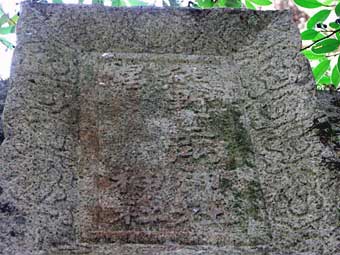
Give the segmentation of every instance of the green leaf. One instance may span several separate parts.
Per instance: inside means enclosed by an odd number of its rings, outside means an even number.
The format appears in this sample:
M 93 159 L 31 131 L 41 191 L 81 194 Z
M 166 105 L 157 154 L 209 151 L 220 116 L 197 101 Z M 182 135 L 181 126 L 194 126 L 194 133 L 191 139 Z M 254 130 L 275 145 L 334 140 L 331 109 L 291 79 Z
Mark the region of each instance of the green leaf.
M 340 40 L 340 32 L 336 32 L 338 33 L 335 33 L 337 39 Z
M 10 25 L 16 25 L 19 19 L 19 15 L 17 14 L 12 17 L 10 19 L 8 23 Z
M 323 59 L 326 57 L 323 54 L 319 55 L 321 54 L 316 54 L 311 51 L 305 50 L 302 52 L 307 59 L 312 60 L 316 60 Z
M 338 56 L 338 60 L 336 65 L 340 73 L 340 56 Z
M 0 18 L 0 28 L 3 24 L 7 23 L 8 19 L 9 19 L 7 15 L 5 14 L 3 14 Z
M 11 26 L 15 26 L 16 25 L 19 18 L 19 16 L 17 15 L 15 15 L 11 18 L 7 17 L 9 16 L 5 14 L 1 16 L 0 19 L 0 28 L 3 24 L 7 23 Z
M 215 3 L 213 3 L 213 7 L 223 7 L 236 8 L 240 8 L 242 7 L 242 3 L 241 0 L 219 0 Z
M 315 0 L 294 0 L 295 4 L 301 7 L 308 8 L 317 8 L 323 6 L 323 4 Z
M 103 5 L 104 3 L 103 4 L 104 0 L 92 0 L 92 4 L 98 4 Z
M 111 3 L 112 8 L 113 7 L 117 7 L 121 6 L 121 1 L 119 0 L 112 0 Z
M 263 6 L 267 6 L 272 4 L 273 3 L 269 0 L 249 0 L 252 2 L 257 5 Z
M 16 14 L 11 18 L 11 22 L 15 22 L 13 23 L 17 24 L 19 19 L 19 15 L 17 14 Z
M 64 2 L 61 0 L 53 0 L 52 3 L 60 4 Z
M 128 0 L 116 0 L 119 2 L 119 6 L 122 7 L 130 6 L 130 4 Z
M 340 73 L 336 64 L 333 68 L 332 72 L 331 77 L 332 84 L 336 87 L 339 85 L 340 81 Z
M 323 76 L 319 81 L 319 83 L 324 85 L 332 83 L 331 82 L 331 78 L 328 76 Z
M 314 53 L 319 54 L 323 53 L 327 53 L 331 52 L 335 50 L 339 47 L 340 43 L 337 39 L 325 39 L 315 44 L 311 49 Z
M 311 17 L 310 18 L 307 23 L 307 29 L 311 29 L 314 28 L 317 23 L 322 23 L 327 19 L 331 12 L 331 10 L 321 10 Z
M 313 29 L 308 29 L 306 30 L 305 31 L 301 33 L 301 39 L 304 40 L 312 40 L 316 37 L 318 36 L 319 37 L 318 39 L 325 37 L 319 32 Z
M 330 65 L 330 61 L 331 60 L 327 59 L 323 61 L 314 68 L 313 69 L 312 71 L 316 82 L 318 83 L 321 78 L 328 69 L 329 69 Z
M 7 47 L 8 49 L 12 49 L 16 47 L 10 42 L 4 38 L 0 37 L 0 43 L 1 43 Z
M 10 26 L 6 27 L 1 27 L 0 30 L 0 34 L 7 34 L 14 33 L 15 31 L 15 26 Z
M 325 5 L 331 5 L 332 4 L 334 0 L 322 0 L 321 3 Z
M 247 8 L 252 10 L 256 10 L 256 8 L 249 0 L 245 0 L 245 4 Z
M 319 33 L 316 37 L 312 39 L 314 41 L 319 40 L 325 38 L 325 35 L 321 33 Z
M 213 3 L 213 7 L 223 7 L 221 8 L 225 7 L 227 1 L 230 1 L 228 0 L 220 0 L 216 1 L 212 1 Z
M 214 4 L 213 1 L 209 0 L 198 0 L 197 3 L 200 8 L 212 8 Z
M 340 16 L 340 3 L 338 3 L 335 8 L 335 12 L 337 16 Z
M 79 4 L 83 4 L 84 2 L 84 0 L 79 0 L 78 2 Z
M 334 29 L 339 29 L 340 28 L 340 24 L 334 23 L 336 22 L 331 22 L 330 21 L 329 26 Z
M 122 2 L 124 2 L 125 4 L 125 6 L 149 6 L 150 4 L 146 2 L 139 0 L 125 0 L 121 1 L 121 5 L 122 7 Z

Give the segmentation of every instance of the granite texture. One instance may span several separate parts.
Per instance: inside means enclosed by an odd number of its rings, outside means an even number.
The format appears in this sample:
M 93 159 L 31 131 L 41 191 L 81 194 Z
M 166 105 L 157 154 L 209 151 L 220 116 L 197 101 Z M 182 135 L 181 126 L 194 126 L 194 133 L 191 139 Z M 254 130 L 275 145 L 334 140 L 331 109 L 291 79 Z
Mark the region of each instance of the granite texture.
M 18 44 L 15 50 L 8 98 L 4 118 L 5 139 L 0 149 L 0 253 L 8 255 L 35 254 L 59 255 L 64 254 L 127 254 L 131 255 L 152 254 L 282 254 L 329 255 L 339 254 L 340 237 L 339 198 L 339 170 L 324 161 L 336 159 L 336 151 L 321 140 L 319 124 L 323 118 L 314 94 L 314 83 L 308 62 L 299 52 L 301 39 L 288 11 L 258 11 L 215 9 L 210 10 L 142 8 L 112 8 L 100 6 L 33 4 L 25 2 L 18 27 Z

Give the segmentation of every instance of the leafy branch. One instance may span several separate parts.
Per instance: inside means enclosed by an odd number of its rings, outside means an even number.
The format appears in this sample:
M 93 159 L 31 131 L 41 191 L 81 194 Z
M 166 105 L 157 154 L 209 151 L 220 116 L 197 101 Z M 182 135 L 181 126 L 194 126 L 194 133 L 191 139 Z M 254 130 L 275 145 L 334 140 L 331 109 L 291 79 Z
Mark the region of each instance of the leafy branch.
M 311 43 L 301 49 L 301 51 L 310 62 L 315 80 L 317 84 L 318 88 L 326 88 L 325 84 L 331 85 L 335 88 L 339 87 L 340 83 L 340 55 L 339 51 L 340 43 L 340 2 L 333 0 L 323 0 L 323 2 L 319 2 L 318 0 L 293 0 L 297 6 L 310 9 L 315 9 L 320 8 L 320 10 L 310 17 L 306 25 L 307 29 L 301 33 L 301 39 L 304 41 L 312 41 Z M 339 17 L 335 21 L 329 20 L 331 16 L 335 16 Z M 336 61 L 330 61 L 336 57 Z M 336 63 L 332 65 L 332 67 L 330 63 Z M 333 29 L 326 29 L 329 27 Z
M 337 29 L 337 30 L 330 32 L 332 33 L 328 35 L 315 41 L 309 45 L 301 49 L 300 51 L 303 51 L 311 47 L 319 42 L 324 40 L 334 35 L 335 33 L 340 32 L 340 29 Z M 326 31 L 329 32 L 331 31 Z
M 5 35 L 13 33 L 15 33 L 15 30 L 17 22 L 19 18 L 19 15 L 17 14 L 12 17 L 8 17 L 10 16 L 4 12 L 1 6 L 0 7 L 0 33 L 1 35 Z M 0 36 L 0 43 L 4 45 L 6 48 L 13 49 L 14 47 L 14 45 L 5 38 L 2 36 Z

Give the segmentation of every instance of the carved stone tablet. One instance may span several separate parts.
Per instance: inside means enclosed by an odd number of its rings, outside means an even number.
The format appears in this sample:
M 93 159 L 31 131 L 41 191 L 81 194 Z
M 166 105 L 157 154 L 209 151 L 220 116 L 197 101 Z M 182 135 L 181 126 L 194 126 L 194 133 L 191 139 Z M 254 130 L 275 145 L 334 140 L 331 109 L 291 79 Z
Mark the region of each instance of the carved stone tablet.
M 141 8 L 111 8 L 100 6 L 57 5 L 23 3 L 18 30 L 18 43 L 15 53 L 4 117 L 5 139 L 0 148 L 0 254 L 47 254 L 52 255 L 89 254 L 93 255 L 192 254 L 339 254 L 339 172 L 324 165 L 324 159 L 334 157 L 333 151 L 319 141 L 312 122 L 320 116 L 313 93 L 314 83 L 308 62 L 299 54 L 300 36 L 288 12 L 261 12 L 219 9 L 208 10 Z
M 158 244 L 171 241 L 183 244 L 226 244 L 231 242 L 248 243 L 247 237 L 234 238 L 247 229 L 239 195 L 256 196 L 259 183 L 254 180 L 242 180 L 236 173 L 238 169 L 251 172 L 249 168 L 253 163 L 251 141 L 241 119 L 243 109 L 239 105 L 239 90 L 241 83 L 238 70 L 233 60 L 227 57 L 201 56 L 193 55 L 185 56 L 170 54 L 160 55 L 155 54 L 97 53 L 83 56 L 81 72 L 92 74 L 81 81 L 79 103 L 80 107 L 79 128 L 80 147 L 79 168 L 80 208 L 77 217 L 81 240 L 94 241 L 100 240 Z M 265 228 L 261 201 L 254 197 L 246 209 L 261 228 Z M 229 192 L 229 188 L 237 192 L 236 182 L 244 185 L 244 194 Z

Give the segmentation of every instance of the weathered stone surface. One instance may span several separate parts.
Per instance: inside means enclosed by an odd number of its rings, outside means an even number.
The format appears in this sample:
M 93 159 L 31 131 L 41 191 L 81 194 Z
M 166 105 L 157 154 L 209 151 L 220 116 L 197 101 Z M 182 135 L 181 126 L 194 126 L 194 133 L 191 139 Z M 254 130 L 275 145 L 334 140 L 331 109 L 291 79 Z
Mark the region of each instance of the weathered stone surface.
M 314 128 L 317 132 L 317 134 L 320 138 L 320 142 L 326 146 L 330 147 L 331 150 L 335 152 L 335 157 L 325 158 L 324 161 L 328 166 L 328 167 L 337 171 L 340 169 L 340 91 L 318 91 L 317 98 L 318 108 L 324 113 L 321 118 L 314 122 Z
M 0 145 L 4 139 L 3 129 L 2 126 L 2 115 L 5 103 L 6 95 L 7 97 L 8 84 L 8 80 L 1 80 L 0 78 Z
M 24 3 L 18 30 L 18 44 L 15 55 L 4 125 L 6 137 L 0 149 L 0 164 L 2 168 L 0 203 L 0 251 L 5 254 L 229 254 L 337 254 L 339 250 L 339 172 L 325 164 L 325 158 L 335 158 L 334 150 L 321 142 L 314 124 L 320 116 L 313 91 L 314 84 L 308 63 L 299 53 L 300 38 L 288 12 L 261 12 L 219 9 L 209 10 L 141 8 L 110 8 L 98 6 L 48 5 Z

